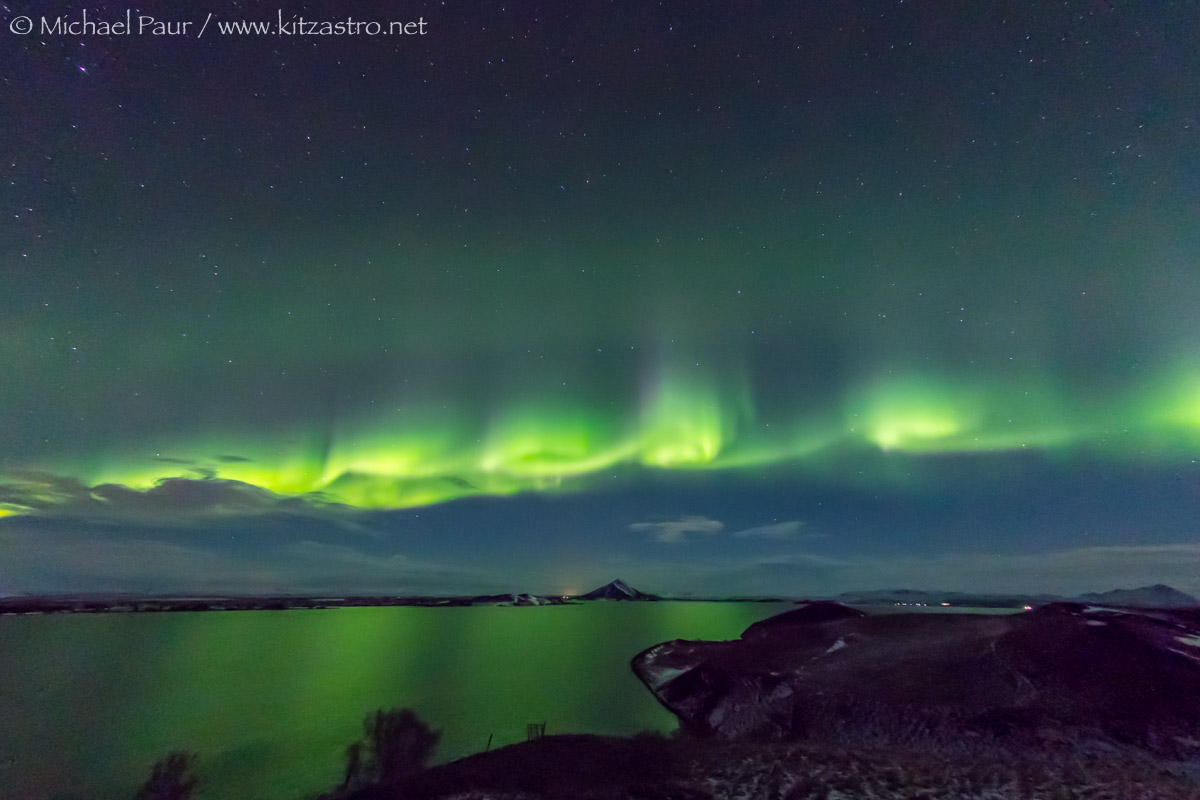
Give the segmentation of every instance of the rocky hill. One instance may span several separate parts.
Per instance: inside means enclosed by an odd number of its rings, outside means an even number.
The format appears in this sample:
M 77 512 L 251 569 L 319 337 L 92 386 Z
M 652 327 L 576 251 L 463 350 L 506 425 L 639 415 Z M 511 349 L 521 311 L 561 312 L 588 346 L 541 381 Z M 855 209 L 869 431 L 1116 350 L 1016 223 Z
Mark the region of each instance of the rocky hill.
M 633 671 L 688 731 L 705 737 L 799 740 L 957 741 L 966 736 L 1134 745 L 1166 758 L 1200 758 L 1200 618 L 1188 612 L 1133 612 L 1060 602 L 1017 615 L 902 614 L 869 616 L 835 602 L 811 604 L 750 626 L 739 640 L 728 642 L 671 641 L 646 650 L 632 660 Z

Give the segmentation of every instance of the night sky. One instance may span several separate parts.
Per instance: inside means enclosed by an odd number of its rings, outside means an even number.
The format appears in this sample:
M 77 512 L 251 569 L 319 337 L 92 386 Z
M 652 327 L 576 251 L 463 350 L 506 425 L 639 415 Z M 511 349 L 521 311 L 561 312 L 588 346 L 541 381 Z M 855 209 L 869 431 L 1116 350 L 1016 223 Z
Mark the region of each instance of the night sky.
M 979 591 L 1079 592 L 1162 582 L 1200 592 L 1200 12 L 1190 3 L 284 3 L 283 20 L 424 22 L 424 35 L 280 35 L 278 3 L 154 3 L 132 12 L 134 31 L 123 36 L 41 30 L 45 23 L 81 21 L 84 5 L 6 1 L 0 28 L 0 592 L 581 592 L 618 576 L 646 591 L 796 595 L 901 587 Z M 192 23 L 187 35 L 137 32 L 139 14 Z M 233 21 L 269 21 L 269 35 L 235 35 L 217 27 Z M 86 6 L 89 21 L 124 21 L 126 5 Z

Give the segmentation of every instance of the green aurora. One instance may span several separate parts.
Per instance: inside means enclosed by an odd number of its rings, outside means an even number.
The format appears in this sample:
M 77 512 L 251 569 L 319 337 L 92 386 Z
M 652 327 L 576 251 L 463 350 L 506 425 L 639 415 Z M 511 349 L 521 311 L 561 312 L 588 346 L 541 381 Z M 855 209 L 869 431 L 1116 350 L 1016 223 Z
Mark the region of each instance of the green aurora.
M 881 462 L 870 453 L 922 456 L 1038 450 L 1054 454 L 1093 454 L 1120 459 L 1169 460 L 1188 455 L 1200 439 L 1200 378 L 1181 369 L 1173 379 L 1133 388 L 1100 402 L 1083 402 L 1049 383 L 970 385 L 960 381 L 915 376 L 877 382 L 849 395 L 842 408 L 821 414 L 777 415 L 782 421 L 765 423 L 756 412 L 750 380 L 705 380 L 681 370 L 664 370 L 638 392 L 641 402 L 616 411 L 611 404 L 552 401 L 516 403 L 476 416 L 447 402 L 432 410 L 398 409 L 390 416 L 334 422 L 306 440 L 241 431 L 234 435 L 140 443 L 141 457 L 129 455 L 54 463 L 52 469 L 89 485 L 114 484 L 145 490 L 167 479 L 204 477 L 240 482 L 283 495 L 311 495 L 314 500 L 374 509 L 424 506 L 469 496 L 581 490 L 629 470 L 752 470 L 789 465 L 835 476 L 850 454 L 856 469 Z M 24 508 L 8 503 L 4 510 L 19 514 Z M 805 398 L 795 398 L 792 405 L 803 407 Z
M 280 590 L 296 586 L 421 591 L 551 587 L 620 577 L 651 589 L 791 592 L 886 585 L 901 556 L 943 566 L 894 580 L 964 582 L 965 551 L 1016 557 L 1062 551 L 1057 578 L 1019 567 L 991 583 L 1109 589 L 1114 578 L 1075 549 L 1142 546 L 1149 583 L 1188 565 L 1166 548 L 1192 546 L 1200 500 L 1200 121 L 1195 9 L 1185 4 L 884 4 L 874 11 L 836 4 L 578 4 L 559 14 L 517 4 L 417 4 L 429 34 L 401 39 L 207 36 L 202 40 L 12 35 L 2 58 L 11 113 L 0 115 L 5 171 L 0 254 L 0 593 L 105 589 Z M 236 4 L 211 9 L 216 21 L 256 15 Z M 344 15 L 336 2 L 315 0 L 305 15 Z M 388 18 L 395 7 L 370 3 L 359 13 Z M 291 552 L 306 541 L 331 550 Z

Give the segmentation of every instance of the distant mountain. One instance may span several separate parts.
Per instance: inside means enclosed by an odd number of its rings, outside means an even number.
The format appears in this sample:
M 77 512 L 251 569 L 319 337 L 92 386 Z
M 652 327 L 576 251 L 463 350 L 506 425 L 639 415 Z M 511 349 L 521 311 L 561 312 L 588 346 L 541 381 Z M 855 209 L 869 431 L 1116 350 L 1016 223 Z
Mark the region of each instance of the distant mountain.
M 631 587 L 622 580 L 618 579 L 583 595 L 579 595 L 574 599 L 589 600 L 597 600 L 601 599 L 614 600 L 659 600 L 658 596 L 641 592 Z
M 906 603 L 934 603 L 944 601 L 959 594 L 955 592 L 944 592 L 904 589 L 891 589 L 885 590 L 851 591 L 836 596 L 835 601 L 847 604 L 867 604 L 901 602 Z
M 845 592 L 831 599 L 844 604 L 855 605 L 897 604 L 902 605 L 939 605 L 944 603 L 956 606 L 1005 607 L 1038 606 L 1053 602 L 1074 601 L 1112 606 L 1150 608 L 1188 608 L 1200 606 L 1200 600 L 1169 586 L 1159 584 L 1130 590 L 1121 589 L 1098 593 L 1083 594 L 1076 597 L 1047 594 L 972 594 L 950 591 L 935 591 L 904 589 L 876 590 Z
M 937 606 L 944 604 L 956 606 L 1015 608 L 1027 605 L 1034 606 L 1065 599 L 1059 596 L 1047 594 L 1028 595 L 986 594 L 969 594 L 952 591 L 934 591 L 902 589 L 845 592 L 833 598 L 836 602 L 852 605 L 876 605 L 885 604 Z
M 1082 594 L 1079 599 L 1085 602 L 1124 607 L 1169 608 L 1194 607 L 1200 605 L 1197 598 L 1163 584 L 1156 585 L 1127 590 L 1120 589 L 1099 593 Z

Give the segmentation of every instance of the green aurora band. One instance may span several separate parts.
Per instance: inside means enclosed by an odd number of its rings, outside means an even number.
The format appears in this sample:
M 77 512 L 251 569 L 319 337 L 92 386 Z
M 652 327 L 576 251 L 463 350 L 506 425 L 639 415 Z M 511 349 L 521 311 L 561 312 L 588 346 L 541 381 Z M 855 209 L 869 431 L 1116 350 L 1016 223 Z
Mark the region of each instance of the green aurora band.
M 391 415 L 343 415 L 325 426 L 314 425 L 301 436 L 241 430 L 187 440 L 141 441 L 135 449 L 32 467 L 92 485 L 114 484 L 145 491 L 172 477 L 237 481 L 277 494 L 368 509 L 409 508 L 446 502 L 469 496 L 583 490 L 636 470 L 756 472 L 791 464 L 834 481 L 849 480 L 868 463 L 882 481 L 900 480 L 885 462 L 899 454 L 911 461 L 949 454 L 987 454 L 1032 450 L 1069 456 L 1083 454 L 1139 461 L 1161 461 L 1188 456 L 1200 440 L 1200 371 L 1177 369 L 1171 377 L 1100 398 L 1075 397 L 1048 383 L 990 384 L 916 375 L 864 383 L 836 409 L 795 401 L 795 409 L 780 409 L 777 397 L 768 414 L 755 405 L 750 379 L 723 381 L 679 368 L 659 369 L 641 388 L 639 401 L 622 408 L 615 402 L 514 399 L 484 416 L 452 403 L 402 406 Z M 0 515 L 25 513 L 31 509 L 11 503 L 0 506 Z

